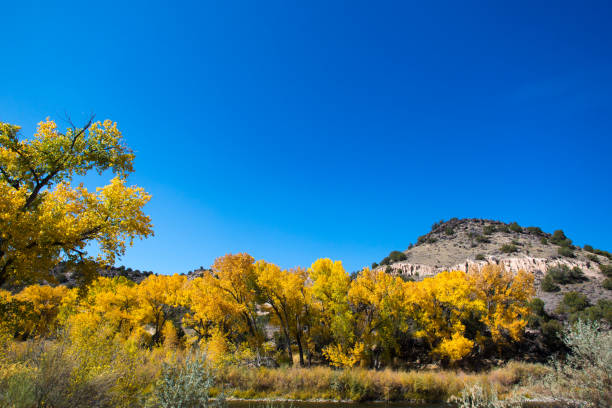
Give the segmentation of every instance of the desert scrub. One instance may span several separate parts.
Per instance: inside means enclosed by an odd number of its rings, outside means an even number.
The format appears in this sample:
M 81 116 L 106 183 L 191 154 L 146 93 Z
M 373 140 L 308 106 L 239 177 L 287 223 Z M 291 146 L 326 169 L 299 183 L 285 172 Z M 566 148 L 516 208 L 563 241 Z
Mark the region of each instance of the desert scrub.
M 89 333 L 89 337 L 81 339 L 71 338 L 61 335 L 55 340 L 32 340 L 24 342 L 12 342 L 7 344 L 0 362 L 0 406 L 19 407 L 46 406 L 61 407 L 128 407 L 141 405 L 159 371 L 161 357 L 159 352 L 137 349 L 128 344 L 105 338 L 97 331 Z
M 571 325 L 562 338 L 565 345 L 569 348 L 570 352 L 564 360 L 560 359 L 552 361 L 552 372 L 541 381 L 541 393 L 545 396 L 564 401 L 565 400 L 583 401 L 585 406 L 601 408 L 609 408 L 612 404 L 612 332 L 603 330 L 597 321 L 593 322 L 578 320 L 575 324 Z
M 169 363 L 163 363 L 161 374 L 155 386 L 151 399 L 147 405 L 151 407 L 168 408 L 193 408 L 224 407 L 226 406 L 224 398 L 219 394 L 215 400 L 211 400 L 211 393 L 214 383 L 214 377 L 212 372 L 208 365 L 204 356 L 199 354 L 195 354 L 187 357 L 184 361 L 177 359 Z

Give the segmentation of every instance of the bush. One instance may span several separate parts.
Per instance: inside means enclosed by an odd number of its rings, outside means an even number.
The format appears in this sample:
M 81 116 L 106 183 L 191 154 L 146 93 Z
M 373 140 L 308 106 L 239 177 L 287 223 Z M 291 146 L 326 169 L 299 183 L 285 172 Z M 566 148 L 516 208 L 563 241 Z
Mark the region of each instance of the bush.
M 579 320 L 569 328 L 562 338 L 565 345 L 571 351 L 564 360 L 557 360 L 553 362 L 553 372 L 544 379 L 543 389 L 554 399 L 564 398 L 573 401 L 577 404 L 581 402 L 588 402 L 588 406 L 606 408 L 612 406 L 612 396 L 610 380 L 612 376 L 612 332 L 602 330 L 598 322 L 587 322 Z
M 545 237 L 541 237 L 540 242 L 541 244 L 546 245 L 548 244 L 548 239 Z
M 582 282 L 588 280 L 580 268 L 576 267 L 570 269 L 567 265 L 562 264 L 558 265 L 552 266 L 547 269 L 547 275 L 549 275 L 555 283 L 564 284 L 569 284 Z
M 594 248 L 591 245 L 585 244 L 583 248 L 585 251 L 593 253 L 594 252 Z
M 556 230 L 550 239 L 550 242 L 557 245 L 569 247 L 571 245 L 572 241 L 568 238 L 567 238 L 562 230 Z
M 561 256 L 573 258 L 575 257 L 575 255 L 571 248 L 563 246 L 561 246 L 562 247 L 559 247 L 557 253 Z
M 378 263 L 374 262 L 371 264 L 371 269 L 376 269 L 374 268 L 378 267 Z
M 551 275 L 548 274 L 547 273 L 541 282 L 541 289 L 546 292 L 556 292 L 560 290 L 560 287 L 554 283 L 554 281 Z
M 585 308 L 584 310 L 573 315 L 571 321 L 576 321 L 574 320 L 580 319 L 592 321 L 599 321 L 604 320 L 608 322 L 608 324 L 612 323 L 612 300 L 600 299 L 595 305 Z
M 587 254 L 586 257 L 590 261 L 595 263 L 599 263 L 600 262 L 598 257 L 595 255 L 591 254 Z
M 535 316 L 543 317 L 547 318 L 548 316 L 544 309 L 545 304 L 543 300 L 539 298 L 533 298 L 529 304 L 529 308 L 532 314 L 537 315 Z
M 489 243 L 490 241 L 490 239 L 482 235 L 476 235 L 474 238 L 477 242 L 482 243 Z
M 388 258 L 393 262 L 396 262 L 406 260 L 407 258 L 406 254 L 400 251 L 393 251 L 389 254 Z
M 211 371 L 207 368 L 205 360 L 199 356 L 195 355 L 187 358 L 184 362 L 176 361 L 171 364 L 164 363 L 161 375 L 154 389 L 151 402 L 153 406 L 163 408 L 186 407 L 184 408 L 213 407 L 222 407 L 226 406 L 224 399 L 220 396 L 214 403 L 210 399 L 210 391 L 214 384 L 214 378 Z
M 514 244 L 505 244 L 501 246 L 499 250 L 503 253 L 510 254 L 510 253 L 514 253 L 518 251 L 518 247 Z
M 483 261 L 487 259 L 485 258 L 484 254 L 477 254 L 475 257 L 476 261 L 477 260 Z
M 602 285 L 605 289 L 610 290 L 612 290 L 612 278 L 607 278 L 603 281 Z
M 550 320 L 542 323 L 540 330 L 544 342 L 550 349 L 559 350 L 563 346 L 560 335 L 563 331 L 563 324 L 557 320 Z
M 488 225 L 483 227 L 483 234 L 488 235 L 492 235 L 495 231 L 495 226 L 493 225 Z
M 450 236 L 454 234 L 455 233 L 454 229 L 450 226 L 447 226 L 445 229 L 445 234 Z
M 590 305 L 588 300 L 586 296 L 577 292 L 574 291 L 565 293 L 562 301 L 558 307 L 556 312 L 570 316 L 585 309 Z
M 594 252 L 595 254 L 607 257 L 608 259 L 612 260 L 612 253 L 598 249 L 595 249 Z
M 544 234 L 540 227 L 527 227 L 526 229 L 529 234 L 538 235 L 542 235 Z
M 523 230 L 517 222 L 512 222 L 508 227 L 512 232 L 521 233 Z
M 389 257 L 385 257 L 385 258 L 382 259 L 384 260 L 381 260 L 380 265 L 389 265 L 391 261 Z
M 612 278 L 612 265 L 606 264 L 600 264 L 599 267 L 602 274 L 609 278 Z

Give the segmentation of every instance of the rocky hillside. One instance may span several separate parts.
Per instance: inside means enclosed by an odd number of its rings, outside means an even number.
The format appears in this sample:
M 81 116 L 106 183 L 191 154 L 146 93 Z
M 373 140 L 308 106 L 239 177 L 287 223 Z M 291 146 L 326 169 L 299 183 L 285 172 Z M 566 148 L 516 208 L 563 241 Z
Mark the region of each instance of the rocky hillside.
M 445 270 L 467 270 L 473 267 L 479 267 L 489 262 L 504 265 L 508 270 L 515 271 L 523 269 L 534 274 L 536 279 L 537 296 L 545 301 L 547 311 L 555 311 L 564 293 L 574 291 L 584 294 L 593 305 L 600 299 L 612 299 L 612 291 L 604 288 L 605 271 L 609 271 L 612 255 L 608 252 L 595 249 L 587 245 L 583 248 L 576 247 L 560 229 L 552 234 L 544 232 L 538 227 L 522 227 L 515 223 L 506 224 L 498 221 L 479 219 L 453 219 L 449 221 L 434 224 L 430 232 L 418 238 L 417 242 L 404 251 L 394 251 L 378 264 L 372 264 L 376 268 L 382 268 L 390 273 L 398 274 L 407 279 L 418 280 Z M 576 267 L 580 270 L 575 278 L 557 279 L 553 283 L 559 289 L 554 291 L 545 291 L 542 287 L 547 271 L 561 270 L 571 274 Z

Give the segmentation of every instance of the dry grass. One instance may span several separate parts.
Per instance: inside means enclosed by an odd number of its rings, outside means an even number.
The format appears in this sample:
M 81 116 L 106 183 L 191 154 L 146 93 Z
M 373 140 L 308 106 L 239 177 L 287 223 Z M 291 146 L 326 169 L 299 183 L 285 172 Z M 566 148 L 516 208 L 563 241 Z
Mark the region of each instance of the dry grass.
M 456 395 L 467 386 L 474 384 L 485 384 L 490 387 L 494 387 L 500 395 L 508 394 L 513 387 L 532 378 L 541 378 L 547 371 L 546 366 L 513 362 L 485 373 L 467 373 L 460 371 L 441 370 L 429 371 L 395 371 L 390 369 L 378 371 L 362 369 L 336 370 L 325 367 L 302 368 L 248 369 L 237 367 L 226 367 L 218 373 L 218 387 L 222 387 L 226 394 L 239 398 L 281 398 L 303 400 L 327 399 L 333 400 L 374 401 L 408 401 L 431 402 L 446 401 L 451 395 Z

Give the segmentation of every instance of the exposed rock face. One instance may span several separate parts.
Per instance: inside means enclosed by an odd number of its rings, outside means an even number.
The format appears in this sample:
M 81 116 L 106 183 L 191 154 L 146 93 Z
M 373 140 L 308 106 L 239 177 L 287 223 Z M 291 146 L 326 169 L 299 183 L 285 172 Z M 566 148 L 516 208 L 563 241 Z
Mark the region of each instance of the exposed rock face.
M 550 266 L 565 265 L 570 268 L 579 267 L 585 274 L 588 278 L 596 278 L 600 276 L 599 269 L 596 264 L 586 261 L 572 259 L 556 258 L 536 258 L 523 255 L 515 256 L 498 257 L 494 256 L 485 256 L 485 260 L 466 259 L 465 262 L 442 267 L 438 267 L 422 264 L 416 264 L 406 261 L 402 261 L 391 264 L 389 267 L 393 272 L 401 276 L 408 278 L 416 279 L 434 275 L 445 270 L 458 270 L 467 271 L 474 268 L 479 268 L 489 263 L 500 264 L 504 266 L 506 270 L 516 272 L 521 269 L 532 273 L 538 278 L 542 278 Z
M 553 311 L 566 291 L 577 291 L 586 295 L 593 304 L 600 299 L 612 299 L 612 292 L 603 288 L 602 283 L 605 278 L 600 271 L 599 264 L 612 263 L 605 255 L 591 253 L 572 245 L 570 240 L 558 246 L 559 241 L 556 236 L 543 232 L 538 228 L 523 228 L 514 224 L 507 224 L 497 221 L 478 219 L 454 219 L 447 222 L 436 223 L 428 234 L 420 237 L 416 245 L 411 245 L 404 253 L 406 260 L 383 262 L 378 268 L 408 279 L 419 280 L 446 270 L 467 270 L 481 267 L 488 263 L 502 264 L 507 270 L 515 272 L 521 269 L 534 274 L 536 283 L 536 295 L 544 300 L 548 311 Z M 565 264 L 570 268 L 579 267 L 589 280 L 582 283 L 563 285 L 560 292 L 554 293 L 543 292 L 540 288 L 540 283 L 549 267 Z M 568 249 L 567 255 L 562 255 L 562 246 Z

